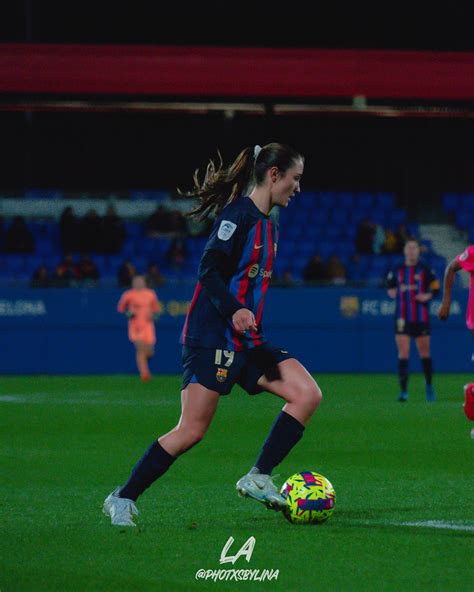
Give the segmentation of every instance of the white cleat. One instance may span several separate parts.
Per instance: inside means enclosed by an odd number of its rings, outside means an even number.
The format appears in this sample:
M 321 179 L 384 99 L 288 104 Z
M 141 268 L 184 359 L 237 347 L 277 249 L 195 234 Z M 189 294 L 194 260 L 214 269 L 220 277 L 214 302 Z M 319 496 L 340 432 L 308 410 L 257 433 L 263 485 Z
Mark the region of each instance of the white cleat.
M 117 487 L 105 500 L 103 506 L 103 513 L 110 516 L 112 525 L 121 526 L 128 526 L 135 527 L 136 525 L 133 521 L 133 515 L 138 515 L 138 511 L 133 500 L 119 497 L 118 494 L 120 487 Z
M 250 497 L 264 504 L 268 509 L 281 510 L 286 506 L 286 499 L 280 494 L 272 480 L 272 475 L 262 474 L 254 467 L 250 472 L 238 480 L 236 484 L 236 489 L 241 496 Z

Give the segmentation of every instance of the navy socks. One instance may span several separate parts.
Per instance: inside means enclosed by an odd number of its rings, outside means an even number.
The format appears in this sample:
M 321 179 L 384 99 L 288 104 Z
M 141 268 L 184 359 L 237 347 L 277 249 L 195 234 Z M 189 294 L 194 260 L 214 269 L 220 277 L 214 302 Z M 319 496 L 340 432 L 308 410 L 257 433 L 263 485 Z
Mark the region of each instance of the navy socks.
M 130 476 L 126 484 L 120 489 L 119 496 L 125 498 L 135 501 L 152 483 L 167 471 L 176 458 L 165 451 L 158 441 L 155 441 L 148 449 L 143 456 L 134 467 Z
M 408 359 L 398 359 L 398 368 L 400 388 L 402 392 L 406 392 L 408 383 Z
M 255 466 L 262 474 L 271 474 L 273 468 L 279 464 L 288 454 L 295 445 L 301 438 L 305 428 L 301 423 L 283 410 L 276 419 L 264 444 L 255 464 Z
M 433 369 L 432 365 L 432 361 L 431 357 L 426 357 L 428 358 L 422 358 L 423 371 L 424 371 L 425 378 L 426 384 L 427 386 L 431 386 L 432 382 Z

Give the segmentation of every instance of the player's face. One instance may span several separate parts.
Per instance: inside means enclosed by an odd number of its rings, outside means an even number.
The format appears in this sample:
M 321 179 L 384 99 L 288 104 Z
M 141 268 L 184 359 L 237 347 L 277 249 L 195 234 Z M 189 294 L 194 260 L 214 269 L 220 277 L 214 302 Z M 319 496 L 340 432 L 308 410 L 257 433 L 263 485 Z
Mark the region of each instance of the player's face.
M 300 182 L 304 169 L 304 164 L 302 160 L 298 160 L 291 168 L 287 169 L 284 173 L 278 172 L 273 176 L 272 197 L 272 204 L 282 207 L 287 207 L 289 203 L 296 193 L 300 191 Z
M 141 276 L 136 276 L 134 279 L 133 277 L 132 286 L 135 289 L 144 289 L 145 287 L 145 281 L 143 277 Z
M 420 254 L 420 249 L 417 243 L 413 241 L 408 241 L 404 248 L 404 252 L 407 263 L 412 264 L 417 264 Z

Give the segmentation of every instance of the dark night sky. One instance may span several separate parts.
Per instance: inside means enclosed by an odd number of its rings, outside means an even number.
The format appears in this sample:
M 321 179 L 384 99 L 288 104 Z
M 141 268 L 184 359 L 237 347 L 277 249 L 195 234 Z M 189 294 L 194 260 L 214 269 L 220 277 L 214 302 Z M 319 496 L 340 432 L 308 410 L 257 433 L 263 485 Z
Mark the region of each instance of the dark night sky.
M 236 2 L 164 2 L 139 1 L 129 2 L 90 1 L 19 0 L 15 2 L 3 2 L 0 8 L 0 40 L 19 42 L 29 39 L 34 42 L 65 43 L 116 43 L 225 45 L 292 47 L 419 49 L 465 51 L 474 50 L 474 6 L 456 2 L 426 9 L 407 7 L 402 3 L 384 4 L 381 8 L 366 7 L 361 3 L 345 6 L 341 3 L 322 3 L 303 1 L 296 3 L 272 3 L 268 1 Z
M 277 140 L 292 143 L 307 156 L 308 168 L 305 180 L 308 186 L 325 188 L 393 190 L 407 199 L 450 189 L 471 190 L 474 185 L 471 151 L 474 120 L 409 120 L 359 119 L 326 117 L 298 118 L 240 116 L 229 122 L 220 114 L 207 116 L 119 113 L 36 113 L 28 119 L 24 114 L 3 112 L 0 116 L 3 141 L 0 147 L 3 187 L 20 191 L 27 186 L 48 187 L 55 186 L 70 190 L 174 187 L 183 185 L 196 166 L 202 166 L 218 147 L 228 159 L 245 145 Z M 334 1 L 330 8 L 315 1 L 283 4 L 260 0 L 249 2 L 195 2 L 131 1 L 127 2 L 20 0 L 0 2 L 0 41 L 48 43 L 111 43 L 225 45 L 289 47 L 415 49 L 446 51 L 474 51 L 474 8 L 455 3 L 427 11 L 407 9 L 401 4 L 360 12 L 361 3 L 339 8 Z

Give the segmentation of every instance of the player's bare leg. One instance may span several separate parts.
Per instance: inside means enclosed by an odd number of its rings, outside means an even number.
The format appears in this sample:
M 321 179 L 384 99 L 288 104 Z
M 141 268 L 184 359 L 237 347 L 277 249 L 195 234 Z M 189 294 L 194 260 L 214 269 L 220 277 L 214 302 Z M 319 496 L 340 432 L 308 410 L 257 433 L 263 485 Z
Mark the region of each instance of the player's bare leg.
M 433 373 L 431 356 L 430 355 L 430 336 L 421 336 L 416 339 L 416 345 L 423 367 L 425 377 L 426 389 L 426 400 L 429 402 L 434 402 L 436 398 L 434 389 L 432 385 L 432 375 Z
M 178 456 L 188 450 L 202 439 L 208 428 L 214 416 L 219 398 L 218 393 L 210 390 L 198 384 L 189 384 L 182 392 L 181 396 L 182 404 L 182 411 L 180 419 L 176 427 L 153 443 L 134 467 L 126 484 L 118 487 L 106 498 L 103 508 L 104 513 L 111 517 L 112 524 L 122 526 L 136 526 L 132 519 L 138 512 L 135 503 L 136 499 L 155 481 L 167 471 Z
M 395 339 L 398 352 L 398 372 L 399 376 L 400 392 L 398 400 L 405 403 L 408 399 L 408 375 L 409 377 L 408 368 L 408 364 L 410 352 L 410 337 L 407 335 L 395 335 Z
M 303 435 L 304 428 L 321 402 L 322 394 L 317 384 L 307 370 L 296 359 L 288 359 L 279 363 L 274 377 L 261 376 L 257 384 L 267 391 L 287 401 L 274 423 L 253 468 L 237 482 L 236 487 L 241 495 L 251 497 L 273 509 L 282 509 L 286 503 L 285 499 L 281 495 L 272 481 L 271 472 L 286 456 Z
M 136 361 L 140 376 L 143 381 L 148 381 L 151 377 L 149 369 L 148 362 L 149 357 L 148 352 L 149 346 L 141 341 L 135 341 L 136 353 Z
M 199 384 L 191 383 L 182 391 L 181 396 L 182 411 L 178 424 L 169 432 L 157 439 L 161 446 L 171 455 L 176 457 L 189 449 L 200 441 L 204 436 L 214 416 L 219 399 L 219 394 Z

